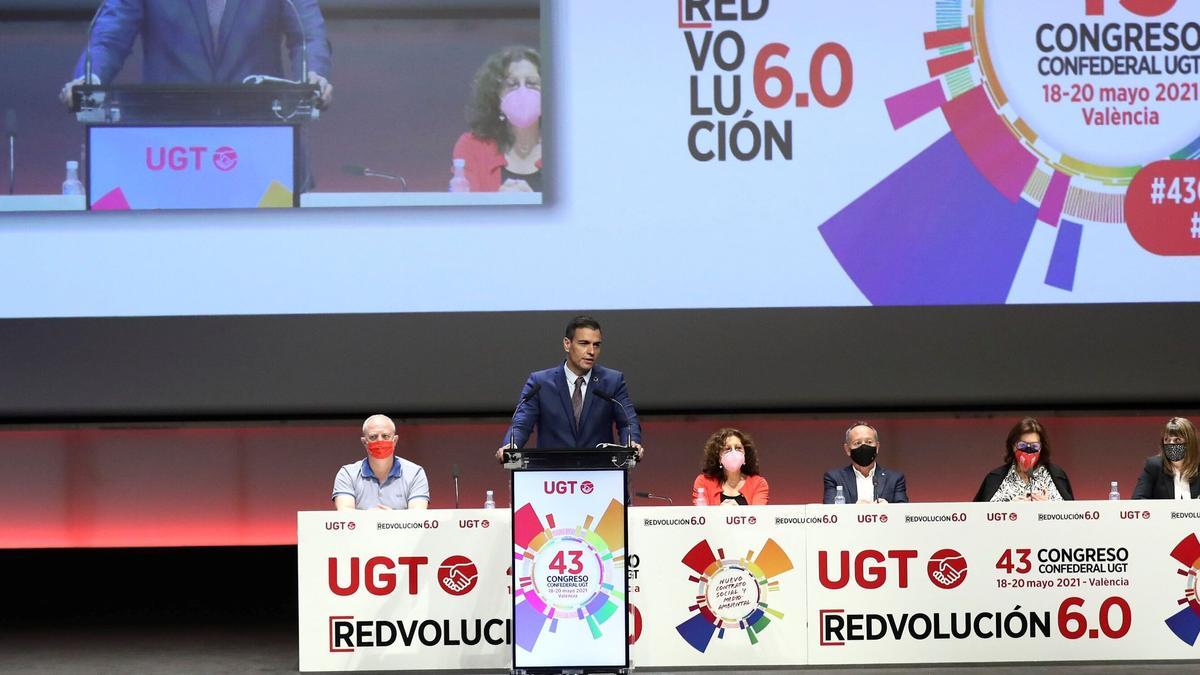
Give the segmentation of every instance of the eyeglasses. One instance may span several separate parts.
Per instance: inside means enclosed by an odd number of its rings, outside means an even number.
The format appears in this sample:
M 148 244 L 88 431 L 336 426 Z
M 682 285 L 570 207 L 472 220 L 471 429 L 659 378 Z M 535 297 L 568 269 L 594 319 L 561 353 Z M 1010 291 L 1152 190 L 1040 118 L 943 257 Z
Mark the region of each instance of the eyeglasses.
M 1021 441 L 1023 442 L 1017 442 L 1015 446 L 1017 450 L 1030 453 L 1038 453 L 1042 448 L 1042 444 L 1039 442 L 1028 443 Z

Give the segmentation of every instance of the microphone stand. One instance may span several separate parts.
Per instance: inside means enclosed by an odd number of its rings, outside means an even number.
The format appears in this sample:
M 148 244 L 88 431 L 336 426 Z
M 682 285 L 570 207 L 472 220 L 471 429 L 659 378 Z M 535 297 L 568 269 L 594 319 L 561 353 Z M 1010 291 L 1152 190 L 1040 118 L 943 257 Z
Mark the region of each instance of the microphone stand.
M 306 28 L 302 17 L 298 9 L 293 0 L 285 0 L 297 18 L 297 22 L 300 28 L 302 38 L 301 73 L 300 82 L 303 84 L 308 84 L 309 77 L 308 68 L 308 58 L 307 37 Z
M 637 492 L 636 496 L 643 498 L 664 501 L 673 506 L 673 500 L 669 497 L 647 492 Z
M 460 488 L 459 490 L 460 473 L 458 464 L 453 464 L 452 468 L 452 472 L 454 485 L 455 507 L 456 510 L 460 508 Z

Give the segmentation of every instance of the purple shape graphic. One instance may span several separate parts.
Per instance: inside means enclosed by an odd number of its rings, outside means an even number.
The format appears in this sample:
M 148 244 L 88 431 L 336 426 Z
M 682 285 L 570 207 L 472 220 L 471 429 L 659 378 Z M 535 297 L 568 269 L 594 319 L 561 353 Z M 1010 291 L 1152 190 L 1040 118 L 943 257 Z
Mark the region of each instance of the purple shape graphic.
M 844 270 L 873 305 L 1003 304 L 1006 300 L 1036 220 L 1036 208 L 1022 200 L 1011 202 L 980 174 L 953 135 L 948 133 L 818 228 Z
M 1072 291 L 1083 230 L 1081 225 L 1069 221 L 1063 220 L 1058 228 L 1058 232 L 1045 279 L 1045 284 L 1065 290 Z
M 1190 606 L 1186 607 L 1164 621 L 1173 633 L 1180 639 L 1190 645 L 1194 646 L 1200 633 L 1200 618 Z
M 886 99 L 885 103 L 893 128 L 897 130 L 930 112 L 939 108 L 947 101 L 940 80 L 934 80 Z
M 696 614 L 677 626 L 676 630 L 685 641 L 695 649 L 701 653 L 705 652 L 710 641 L 717 628 L 702 615 Z
M 518 604 L 514 607 L 514 638 L 517 645 L 527 651 L 532 651 L 542 631 L 547 618 L 545 615 L 539 613 L 526 602 Z

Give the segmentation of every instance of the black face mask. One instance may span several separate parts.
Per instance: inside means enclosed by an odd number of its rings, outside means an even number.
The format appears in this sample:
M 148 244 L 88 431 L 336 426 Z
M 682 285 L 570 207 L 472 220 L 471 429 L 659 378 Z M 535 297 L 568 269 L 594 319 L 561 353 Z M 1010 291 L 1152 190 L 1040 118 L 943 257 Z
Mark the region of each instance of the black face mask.
M 1181 461 L 1185 458 L 1187 447 L 1183 444 L 1162 444 L 1162 450 L 1166 458 L 1170 461 L 1174 462 Z
M 877 455 L 877 447 L 872 445 L 863 444 L 850 450 L 850 456 L 853 462 L 857 465 L 863 467 L 869 466 L 875 459 Z

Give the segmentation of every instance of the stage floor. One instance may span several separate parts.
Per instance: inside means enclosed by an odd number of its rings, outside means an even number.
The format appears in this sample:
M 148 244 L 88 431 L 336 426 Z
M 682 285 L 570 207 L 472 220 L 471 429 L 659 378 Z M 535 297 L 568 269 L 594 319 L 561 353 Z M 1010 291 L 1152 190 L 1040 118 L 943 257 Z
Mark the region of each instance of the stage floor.
M 127 675 L 147 673 L 169 675 L 227 673 L 297 673 L 296 630 L 289 626 L 203 627 L 172 625 L 164 627 L 93 627 L 10 629 L 0 632 L 0 673 L 47 674 L 109 673 Z M 882 675 L 895 675 L 912 673 L 933 675 L 1019 673 L 1023 674 L 1112 675 L 1123 673 L 1158 673 L 1174 675 L 1195 668 L 1196 662 L 1184 663 L 1165 663 L 1017 665 L 990 665 L 919 667 L 785 669 L 642 670 L 667 675 L 726 673 L 776 675 L 788 672 L 819 674 L 876 673 Z

